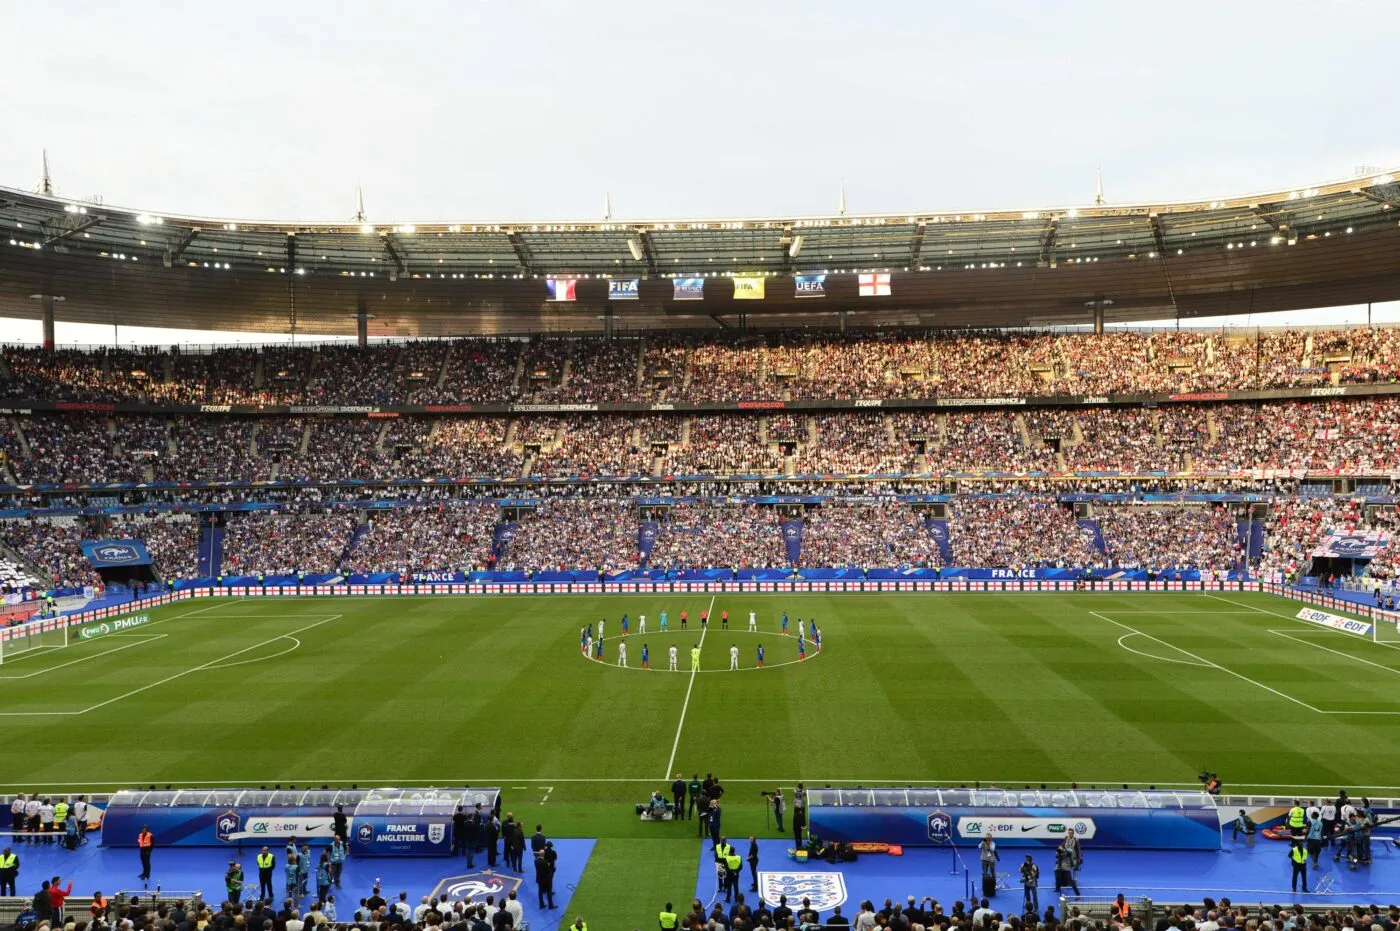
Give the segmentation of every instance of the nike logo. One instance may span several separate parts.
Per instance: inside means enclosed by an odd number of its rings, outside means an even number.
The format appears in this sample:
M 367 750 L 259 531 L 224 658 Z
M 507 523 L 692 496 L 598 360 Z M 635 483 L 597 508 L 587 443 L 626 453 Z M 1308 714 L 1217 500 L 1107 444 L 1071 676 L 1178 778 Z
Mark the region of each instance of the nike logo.
M 324 826 L 325 825 L 309 824 L 305 824 L 303 830 L 307 832 L 312 832 Z
M 1037 826 L 1033 825 L 1031 826 L 1027 826 L 1023 825 L 1020 830 L 1023 832 L 1027 832 L 1035 830 Z

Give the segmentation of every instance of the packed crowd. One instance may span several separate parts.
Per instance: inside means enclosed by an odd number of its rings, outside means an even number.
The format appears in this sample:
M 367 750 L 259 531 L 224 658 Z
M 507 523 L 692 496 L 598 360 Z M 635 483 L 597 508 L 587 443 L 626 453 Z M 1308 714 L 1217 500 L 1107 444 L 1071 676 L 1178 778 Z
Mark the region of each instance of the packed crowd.
M 921 515 L 895 503 L 881 504 L 856 503 L 850 504 L 829 503 L 819 508 L 810 510 L 805 514 L 801 550 L 801 566 L 816 568 L 860 568 L 906 566 L 937 567 L 941 562 L 940 554 Z
M 774 509 L 755 505 L 726 506 L 708 503 L 677 504 L 668 509 L 665 520 L 661 523 L 649 564 L 652 568 L 775 568 L 788 565 L 781 535 L 778 516 Z
M 360 572 L 398 572 L 406 574 L 457 570 L 468 571 L 489 568 L 493 563 L 494 528 L 500 518 L 498 509 L 490 506 L 463 504 L 428 507 L 390 508 L 374 509 L 367 514 L 368 529 L 355 543 L 343 565 L 346 570 Z
M 949 539 L 956 566 L 1002 567 L 1014 569 L 1086 567 L 1100 565 L 1103 559 L 1084 538 L 1071 511 L 1051 496 L 1031 495 L 1015 497 L 962 497 L 953 504 L 949 518 Z
M 623 414 L 409 415 L 394 418 L 61 413 L 0 417 L 0 457 L 15 483 L 47 485 L 202 481 L 380 481 L 424 477 L 518 478 L 527 460 L 536 479 L 711 474 L 933 473 L 1071 474 L 1084 473 L 1229 475 L 1260 479 L 1276 475 L 1298 478 L 1305 472 L 1383 476 L 1400 469 L 1400 398 L 1359 398 L 1238 404 L 1009 410 L 785 413 Z
M 636 569 L 639 563 L 637 510 L 629 502 L 556 500 L 544 502 L 529 511 L 513 539 L 504 568 L 530 571 L 611 570 Z
M 722 335 L 606 340 L 595 337 L 475 338 L 428 342 L 249 348 L 222 348 L 203 354 L 157 349 L 46 352 L 21 346 L 3 349 L 3 397 L 98 401 L 147 401 L 180 404 L 221 403 L 381 404 L 544 401 L 853 399 L 883 397 L 1130 394 L 1258 388 L 1293 388 L 1395 381 L 1400 375 L 1400 329 L 1358 327 L 1331 331 L 1113 331 L 1106 334 L 905 330 Z
M 348 512 L 265 511 L 248 513 L 229 520 L 224 538 L 223 559 L 224 575 L 322 573 L 335 571 L 339 567 L 356 526 L 355 516 Z
M 1124 505 L 1097 508 L 1095 513 L 1102 535 L 1107 557 L 1111 565 L 1122 568 L 1140 568 L 1156 570 L 1187 569 L 1203 569 L 1221 573 L 1239 568 L 1243 561 L 1244 553 L 1239 541 L 1236 518 L 1225 508 L 1167 508 Z

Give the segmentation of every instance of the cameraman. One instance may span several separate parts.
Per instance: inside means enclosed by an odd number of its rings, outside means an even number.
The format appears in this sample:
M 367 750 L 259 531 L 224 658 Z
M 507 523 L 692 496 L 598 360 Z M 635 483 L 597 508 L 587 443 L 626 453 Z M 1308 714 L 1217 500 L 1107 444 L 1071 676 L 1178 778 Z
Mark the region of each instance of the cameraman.
M 784 833 L 784 826 L 783 819 L 786 808 L 786 803 L 780 786 L 771 794 L 770 801 L 779 833 Z

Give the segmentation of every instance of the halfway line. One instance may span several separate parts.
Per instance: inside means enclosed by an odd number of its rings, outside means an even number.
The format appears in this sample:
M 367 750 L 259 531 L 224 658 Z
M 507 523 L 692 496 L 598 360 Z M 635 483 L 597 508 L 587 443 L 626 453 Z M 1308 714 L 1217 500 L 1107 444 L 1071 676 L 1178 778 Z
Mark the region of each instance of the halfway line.
M 692 665 L 691 672 L 681 714 L 671 752 L 662 781 L 670 778 L 686 715 L 689 701 L 698 669 Z M 708 630 L 708 622 L 702 628 L 701 636 L 697 646 L 699 649 L 703 649 L 703 642 Z M 712 594 L 712 599 L 706 611 L 707 616 L 711 614 L 716 597 Z

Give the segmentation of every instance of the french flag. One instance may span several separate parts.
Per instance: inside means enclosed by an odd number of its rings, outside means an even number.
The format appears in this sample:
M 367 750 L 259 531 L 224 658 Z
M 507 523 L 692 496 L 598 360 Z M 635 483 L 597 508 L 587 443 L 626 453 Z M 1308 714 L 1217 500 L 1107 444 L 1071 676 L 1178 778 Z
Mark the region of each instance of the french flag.
M 550 301 L 566 301 L 571 302 L 576 300 L 576 289 L 577 279 L 549 279 L 547 283 Z

